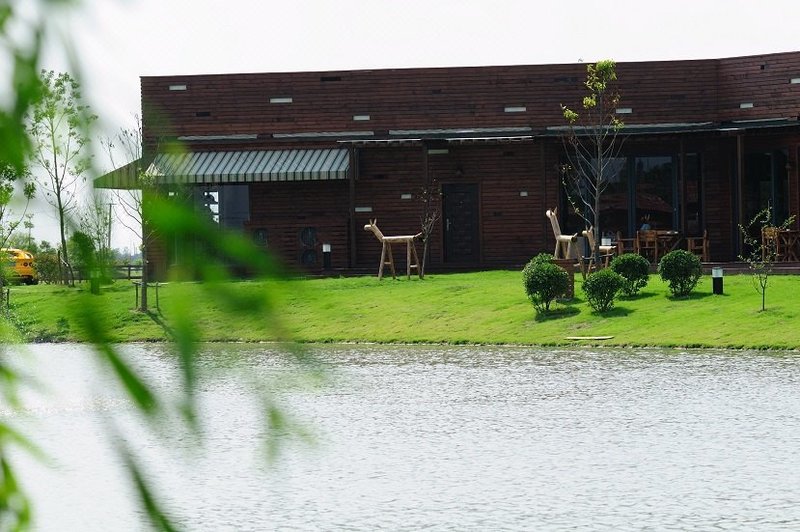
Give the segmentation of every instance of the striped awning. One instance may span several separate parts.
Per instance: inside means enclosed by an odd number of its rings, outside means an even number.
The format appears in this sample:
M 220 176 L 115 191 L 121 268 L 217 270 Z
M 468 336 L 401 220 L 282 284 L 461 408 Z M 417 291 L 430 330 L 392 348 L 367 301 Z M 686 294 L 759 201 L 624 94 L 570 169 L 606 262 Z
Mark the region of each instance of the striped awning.
M 153 177 L 158 184 L 208 184 L 277 181 L 338 180 L 346 179 L 349 166 L 349 155 L 347 149 L 295 149 L 285 150 L 212 151 L 157 154 L 145 171 L 145 175 Z M 119 169 L 96 179 L 94 184 L 99 188 L 138 188 L 130 181 L 135 179 L 134 173 Z

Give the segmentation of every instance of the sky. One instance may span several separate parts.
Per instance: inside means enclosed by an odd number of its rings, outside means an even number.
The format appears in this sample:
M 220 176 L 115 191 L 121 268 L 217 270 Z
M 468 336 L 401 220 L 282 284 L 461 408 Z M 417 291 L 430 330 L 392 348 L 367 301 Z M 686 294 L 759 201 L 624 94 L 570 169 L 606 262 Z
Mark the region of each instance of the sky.
M 131 127 L 140 111 L 139 76 L 186 74 L 529 64 L 589 62 L 609 58 L 619 61 L 637 61 L 716 58 L 800 50 L 800 35 L 795 28 L 800 16 L 800 0 L 486 0 L 84 0 L 71 10 L 47 13 L 48 18 L 65 38 L 51 41 L 42 67 L 62 71 L 70 68 L 68 41 L 79 61 L 84 95 L 100 118 L 98 136 L 107 135 L 122 127 Z M 35 237 L 56 240 L 54 217 L 41 204 L 37 209 Z M 114 247 L 136 246 L 134 236 L 117 223 L 112 231 Z M 98 152 L 98 167 L 110 171 L 110 163 Z

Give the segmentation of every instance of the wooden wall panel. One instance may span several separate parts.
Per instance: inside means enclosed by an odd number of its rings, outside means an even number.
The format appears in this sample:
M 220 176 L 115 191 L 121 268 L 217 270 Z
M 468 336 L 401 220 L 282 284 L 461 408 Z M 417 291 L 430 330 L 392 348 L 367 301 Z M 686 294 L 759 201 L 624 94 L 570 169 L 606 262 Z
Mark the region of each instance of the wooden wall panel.
M 361 71 L 307 72 L 149 77 L 141 78 L 146 137 L 164 135 L 256 134 L 267 140 L 274 133 L 369 130 L 385 136 L 389 130 L 467 127 L 530 127 L 539 129 L 563 124 L 560 103 L 580 108 L 586 64 L 365 70 Z M 800 53 L 792 53 L 714 60 L 618 63 L 621 106 L 633 108 L 633 114 L 623 116 L 628 124 L 699 122 L 757 118 L 796 118 L 800 111 L 800 84 L 790 84 L 790 79 L 800 77 Z M 505 113 L 505 106 L 525 106 L 526 112 Z M 292 97 L 292 103 L 269 103 L 273 97 Z M 752 100 L 755 108 L 741 111 L 738 104 Z M 186 84 L 186 91 L 169 91 L 169 85 Z M 353 121 L 353 115 L 370 115 L 369 122 Z
M 150 151 L 157 147 L 155 138 L 165 135 L 255 135 L 254 140 L 193 142 L 186 147 L 193 150 L 347 147 L 334 139 L 278 139 L 272 134 L 373 131 L 373 138 L 389 138 L 389 130 L 520 127 L 530 128 L 534 139 L 522 143 L 449 145 L 432 141 L 430 146 L 449 148 L 447 154 L 429 156 L 429 174 L 435 183 L 475 183 L 480 189 L 481 266 L 519 265 L 538 252 L 553 250 L 553 236 L 544 210 L 559 204 L 560 177 L 557 168 L 562 148 L 559 139 L 541 137 L 548 127 L 563 125 L 560 103 L 579 108 L 586 68 L 584 64 L 540 65 L 146 77 L 141 78 L 145 134 Z M 251 219 L 248 228 L 267 227 L 272 247 L 294 264 L 302 252 L 296 233 L 305 226 L 319 228 L 318 241 L 333 244 L 333 267 L 377 268 L 381 246 L 362 226 L 375 217 L 385 234 L 412 234 L 419 231 L 422 206 L 419 198 L 425 172 L 423 146 L 358 147 L 358 179 L 355 185 L 355 206 L 373 210 L 354 214 L 355 235 L 351 235 L 349 182 L 255 183 L 251 189 Z M 730 121 L 795 120 L 800 114 L 800 82 L 800 52 L 723 59 L 626 63 L 617 64 L 622 106 L 634 111 L 621 117 L 627 125 L 711 122 L 728 128 Z M 733 190 L 736 148 L 735 132 L 713 132 L 629 137 L 625 153 L 677 155 L 680 137 L 684 140 L 686 153 L 700 153 L 704 180 L 705 219 L 711 238 L 712 259 L 731 260 L 735 242 Z M 800 136 L 796 126 L 785 130 L 745 131 L 745 149 L 788 149 L 790 166 L 789 199 L 791 213 L 800 214 L 799 154 Z M 434 269 L 443 265 L 443 228 L 439 222 L 430 241 L 430 263 Z M 525 106 L 525 112 L 505 113 L 505 106 Z M 349 265 L 351 238 L 355 243 L 355 264 Z M 292 103 L 269 103 L 273 97 L 292 98 Z M 186 91 L 169 91 L 173 84 L 186 84 Z M 370 121 L 353 121 L 353 115 L 370 115 Z M 740 104 L 750 102 L 754 108 L 741 110 Z
M 330 243 L 332 247 L 331 259 L 333 268 L 346 268 L 348 264 L 348 181 L 308 181 L 304 182 L 284 182 L 254 183 L 250 189 L 250 220 L 245 229 L 251 234 L 258 229 L 266 229 L 269 249 L 275 252 L 291 267 L 315 271 L 322 269 L 322 243 Z M 300 234 L 305 227 L 315 228 L 316 240 L 311 247 L 301 241 Z M 308 249 L 315 249 L 317 257 L 316 264 L 305 266 L 301 265 L 302 253 Z

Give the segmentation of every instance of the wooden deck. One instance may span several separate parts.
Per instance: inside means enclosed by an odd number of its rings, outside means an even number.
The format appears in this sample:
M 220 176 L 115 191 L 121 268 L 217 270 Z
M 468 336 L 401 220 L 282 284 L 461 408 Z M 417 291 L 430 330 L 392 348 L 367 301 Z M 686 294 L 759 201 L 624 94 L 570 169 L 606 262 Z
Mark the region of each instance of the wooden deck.
M 747 263 L 741 262 L 703 262 L 703 272 L 710 274 L 712 268 L 719 267 L 723 268 L 724 274 L 748 274 L 750 271 Z M 800 262 L 776 262 L 773 266 L 773 274 L 785 274 L 787 275 L 800 274 Z

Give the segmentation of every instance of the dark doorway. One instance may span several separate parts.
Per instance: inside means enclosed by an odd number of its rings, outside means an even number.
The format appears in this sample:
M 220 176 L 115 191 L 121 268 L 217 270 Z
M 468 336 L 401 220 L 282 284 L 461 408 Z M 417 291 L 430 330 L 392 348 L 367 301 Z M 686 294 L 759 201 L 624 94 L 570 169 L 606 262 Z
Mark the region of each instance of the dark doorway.
M 480 261 L 478 191 L 478 184 L 444 184 L 442 188 L 443 200 L 444 252 L 444 262 L 449 263 L 476 264 Z

